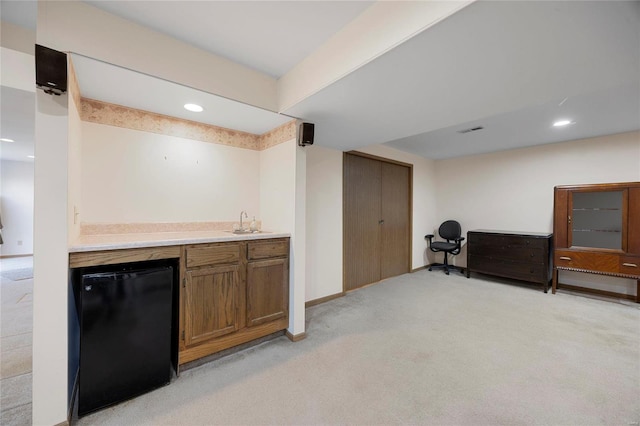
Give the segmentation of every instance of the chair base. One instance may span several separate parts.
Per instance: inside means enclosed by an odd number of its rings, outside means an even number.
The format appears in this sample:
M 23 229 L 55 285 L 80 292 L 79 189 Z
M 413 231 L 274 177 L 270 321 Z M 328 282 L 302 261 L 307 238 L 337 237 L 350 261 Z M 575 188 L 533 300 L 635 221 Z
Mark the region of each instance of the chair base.
M 447 276 L 451 270 L 456 270 L 460 271 L 460 273 L 464 275 L 465 271 L 465 269 L 461 267 L 448 264 L 440 263 L 434 263 L 429 265 L 428 270 L 431 271 L 434 269 L 444 269 Z

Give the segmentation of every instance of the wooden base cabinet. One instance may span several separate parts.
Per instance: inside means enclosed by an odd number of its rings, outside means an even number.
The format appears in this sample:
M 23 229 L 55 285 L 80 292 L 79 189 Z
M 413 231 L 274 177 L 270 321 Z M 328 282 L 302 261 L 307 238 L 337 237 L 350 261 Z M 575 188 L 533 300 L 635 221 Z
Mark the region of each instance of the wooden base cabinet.
M 182 318 L 182 328 L 179 363 L 182 364 L 267 335 L 288 328 L 289 288 L 289 239 L 275 239 L 212 244 L 198 244 L 185 247 L 183 288 L 181 300 Z

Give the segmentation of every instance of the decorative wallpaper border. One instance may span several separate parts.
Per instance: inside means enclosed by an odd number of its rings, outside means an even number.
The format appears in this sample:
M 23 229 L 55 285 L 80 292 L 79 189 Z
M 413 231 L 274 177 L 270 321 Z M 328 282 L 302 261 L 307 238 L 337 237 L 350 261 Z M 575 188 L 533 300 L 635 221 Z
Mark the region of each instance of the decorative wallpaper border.
M 260 150 L 264 150 L 274 146 L 292 139 L 295 139 L 297 135 L 297 130 L 296 121 L 295 119 L 288 122 L 259 136 L 259 140 Z
M 90 99 L 82 98 L 80 104 L 80 115 L 82 120 L 99 124 L 108 125 L 159 134 L 184 138 L 235 147 L 260 151 L 292 139 L 296 137 L 296 123 L 295 119 L 262 135 L 258 135 L 178 118 Z
M 75 107 L 79 110 L 77 111 L 80 112 L 81 104 L 81 94 L 75 70 L 72 59 L 70 55 L 68 55 L 68 90 L 75 103 Z

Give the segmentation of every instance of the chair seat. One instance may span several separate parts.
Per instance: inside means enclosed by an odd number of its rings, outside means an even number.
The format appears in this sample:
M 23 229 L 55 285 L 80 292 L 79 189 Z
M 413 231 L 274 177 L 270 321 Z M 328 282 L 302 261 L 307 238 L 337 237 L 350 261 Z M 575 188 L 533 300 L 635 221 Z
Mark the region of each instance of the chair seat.
M 431 243 L 431 247 L 436 250 L 449 251 L 455 250 L 458 246 L 457 244 L 453 243 L 446 242 L 440 241 L 436 241 Z

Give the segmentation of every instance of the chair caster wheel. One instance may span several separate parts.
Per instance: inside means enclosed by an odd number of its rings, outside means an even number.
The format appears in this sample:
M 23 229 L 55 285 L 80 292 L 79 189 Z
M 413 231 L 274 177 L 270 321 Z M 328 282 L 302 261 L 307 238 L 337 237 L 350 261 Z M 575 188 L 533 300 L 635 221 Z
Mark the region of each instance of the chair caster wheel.
M 429 269 L 428 267 L 428 271 L 432 271 L 432 270 L 431 266 Z
M 449 275 L 449 272 L 447 271 L 444 273 L 447 275 Z

